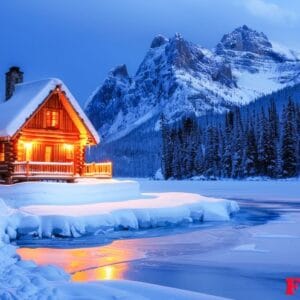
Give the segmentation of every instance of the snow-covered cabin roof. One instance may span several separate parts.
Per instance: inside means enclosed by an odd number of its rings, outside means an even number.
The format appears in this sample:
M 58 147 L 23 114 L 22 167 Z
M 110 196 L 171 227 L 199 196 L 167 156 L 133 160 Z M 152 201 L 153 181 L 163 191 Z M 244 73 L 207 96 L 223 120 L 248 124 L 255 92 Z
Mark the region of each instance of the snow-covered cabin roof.
M 61 86 L 61 90 L 65 92 L 66 96 L 71 104 L 85 124 L 87 128 L 93 136 L 96 142 L 99 143 L 100 139 L 98 134 L 94 127 L 74 97 L 69 90 L 61 80 L 53 78 L 18 84 L 15 87 L 15 91 L 12 97 L 7 101 L 0 104 L 0 137 L 12 137 L 23 125 L 27 120 L 45 100 L 49 95 L 57 86 Z

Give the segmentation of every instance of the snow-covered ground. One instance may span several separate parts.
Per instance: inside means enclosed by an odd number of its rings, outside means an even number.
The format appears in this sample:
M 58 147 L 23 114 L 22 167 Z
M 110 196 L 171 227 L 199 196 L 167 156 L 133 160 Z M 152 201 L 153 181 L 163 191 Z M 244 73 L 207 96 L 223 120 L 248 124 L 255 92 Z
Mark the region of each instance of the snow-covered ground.
M 24 183 L 11 186 L 0 186 L 0 236 L 1 240 L 0 249 L 0 299 L 137 299 L 155 299 L 160 296 L 169 299 L 215 299 L 217 298 L 191 292 L 133 282 L 119 281 L 86 284 L 70 282 L 68 275 L 56 267 L 48 266 L 36 266 L 33 262 L 21 261 L 15 253 L 15 248 L 7 243 L 23 235 L 41 237 L 61 236 L 66 237 L 77 237 L 88 234 L 102 234 L 107 231 L 125 229 L 134 229 L 160 227 L 185 223 L 208 221 L 223 221 L 229 220 L 232 213 L 237 212 L 239 208 L 235 201 L 204 197 L 198 194 L 184 193 L 139 193 L 137 182 L 112 180 L 110 181 L 81 181 L 74 184 L 50 183 Z
M 179 227 L 167 229 L 159 229 L 143 230 L 143 233 L 128 233 L 129 239 L 116 241 L 108 245 L 96 246 L 88 246 L 89 239 L 81 241 L 89 248 L 79 249 L 80 245 L 75 245 L 76 249 L 20 249 L 23 258 L 34 258 L 39 264 L 54 263 L 62 267 L 73 276 L 74 280 L 82 281 L 100 279 L 127 279 L 162 285 L 235 299 L 286 299 L 285 290 L 285 277 L 299 277 L 300 263 L 299 257 L 300 249 L 300 181 L 263 181 L 259 182 L 239 181 L 220 181 L 210 182 L 188 181 L 156 181 L 140 180 L 142 193 L 174 192 L 183 193 L 188 191 L 216 197 L 236 198 L 242 210 L 231 221 L 215 226 L 208 222 L 192 228 Z M 58 242 L 56 248 L 63 247 L 69 242 Z
M 66 205 L 83 204 L 104 202 L 108 202 L 137 199 L 141 196 L 138 182 L 130 180 L 123 180 L 107 179 L 103 180 L 91 179 L 80 179 L 82 178 L 76 180 L 76 184 L 48 182 L 26 182 L 13 185 L 0 185 L 0 198 L 4 200 L 11 207 L 17 208 L 32 205 L 43 205 L 48 204 L 55 205 Z

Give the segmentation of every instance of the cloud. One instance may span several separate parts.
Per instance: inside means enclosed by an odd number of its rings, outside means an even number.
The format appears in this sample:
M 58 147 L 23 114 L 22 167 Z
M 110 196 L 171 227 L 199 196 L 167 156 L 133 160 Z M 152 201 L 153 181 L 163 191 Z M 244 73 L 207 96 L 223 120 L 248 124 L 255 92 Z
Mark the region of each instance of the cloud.
M 282 7 L 277 4 L 263 0 L 245 0 L 243 4 L 246 8 L 251 14 L 257 17 L 260 17 L 275 22 L 284 22 L 293 23 L 297 21 L 298 21 L 299 15 L 293 11 L 287 9 Z

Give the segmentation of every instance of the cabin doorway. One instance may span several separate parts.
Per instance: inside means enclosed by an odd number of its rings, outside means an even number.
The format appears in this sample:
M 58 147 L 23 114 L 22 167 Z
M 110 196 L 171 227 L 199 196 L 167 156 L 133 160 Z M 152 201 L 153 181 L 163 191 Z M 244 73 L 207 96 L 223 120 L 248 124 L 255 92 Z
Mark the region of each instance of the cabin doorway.
M 32 156 L 33 150 L 32 151 L 33 146 L 31 142 L 26 142 L 24 143 L 25 161 L 30 161 L 32 160 Z
M 53 152 L 53 146 L 47 145 L 45 147 L 45 162 L 52 162 Z

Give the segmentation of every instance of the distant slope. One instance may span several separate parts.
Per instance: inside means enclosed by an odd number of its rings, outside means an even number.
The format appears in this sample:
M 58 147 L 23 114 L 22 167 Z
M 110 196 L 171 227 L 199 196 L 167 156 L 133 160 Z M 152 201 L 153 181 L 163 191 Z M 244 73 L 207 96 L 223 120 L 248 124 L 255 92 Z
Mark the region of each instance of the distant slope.
M 156 122 L 156 119 L 152 119 L 134 130 L 124 137 L 108 143 L 100 144 L 99 146 L 91 148 L 88 154 L 88 160 L 92 161 L 107 160 L 113 161 L 113 176 L 124 177 L 152 177 L 160 167 L 161 153 L 161 140 L 160 131 L 152 130 Z
M 111 142 L 101 144 L 100 147 L 92 148 L 88 156 L 89 160 L 104 160 L 108 159 L 114 162 L 114 176 L 145 177 L 152 177 L 161 166 L 161 138 L 159 128 L 154 129 L 157 124 L 158 118 L 153 118 L 148 121 L 129 133 L 129 134 L 122 138 Z M 274 99 L 279 112 L 281 111 L 283 106 L 286 105 L 288 98 L 292 97 L 296 102 L 300 103 L 300 83 L 292 87 L 287 87 L 269 95 L 263 96 L 251 103 L 242 107 L 242 111 L 251 110 L 254 112 L 260 112 L 261 108 L 267 105 L 271 99 Z M 206 116 L 199 117 L 199 122 L 205 125 L 208 121 L 215 120 L 216 123 L 219 119 L 223 120 L 223 116 L 219 114 L 210 114 Z

